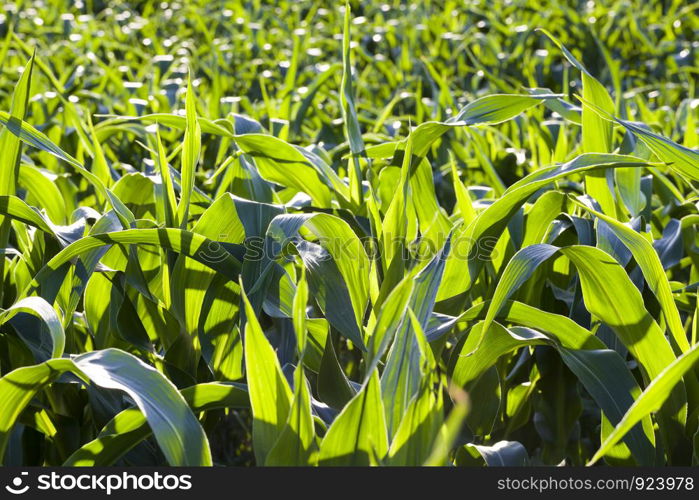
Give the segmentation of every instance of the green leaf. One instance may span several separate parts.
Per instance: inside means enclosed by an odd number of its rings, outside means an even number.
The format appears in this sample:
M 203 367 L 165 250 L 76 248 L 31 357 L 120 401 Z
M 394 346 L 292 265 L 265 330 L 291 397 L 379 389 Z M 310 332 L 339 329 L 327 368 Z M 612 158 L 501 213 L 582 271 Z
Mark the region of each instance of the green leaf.
M 61 236 L 55 232 L 55 226 L 43 215 L 36 209 L 32 208 L 19 198 L 15 196 L 0 196 L 0 213 L 20 222 L 33 226 L 61 240 Z
M 693 180 L 699 180 L 699 152 L 678 144 L 670 139 L 654 133 L 631 122 L 615 118 L 616 121 L 643 141 L 654 154 L 663 162 L 667 164 L 670 168 L 687 177 Z
M 570 370 L 574 373 L 602 410 L 612 425 L 618 425 L 622 418 L 624 413 L 640 395 L 640 389 L 623 360 L 615 351 L 607 350 L 574 350 L 560 347 L 559 351 L 563 360 Z M 654 447 L 655 441 L 653 431 L 653 424 L 650 418 L 639 419 L 640 424 L 630 431 L 624 440 L 639 465 L 656 465 L 656 455 Z
M 350 5 L 347 1 L 345 5 L 342 53 L 343 67 L 341 87 L 341 105 L 345 134 L 348 139 L 352 156 L 349 171 L 349 177 L 351 200 L 355 205 L 359 206 L 363 198 L 362 173 L 359 155 L 364 154 L 364 145 L 357 115 L 354 97 L 351 62 L 350 26 L 351 14 Z
M 479 455 L 488 467 L 516 467 L 529 465 L 529 457 L 527 451 L 522 444 L 516 441 L 500 441 L 492 445 L 478 445 L 469 443 L 465 447 Z
M 71 371 L 75 369 L 74 363 L 67 359 L 52 359 L 40 364 L 16 369 L 0 378 L 0 395 L 6 406 L 5 410 L 0 413 L 0 462 L 5 463 L 5 453 L 10 437 L 10 432 L 23 411 L 35 395 L 55 380 L 58 376 L 67 371 Z
M 651 413 L 659 410 L 662 406 L 672 395 L 674 389 L 681 383 L 682 377 L 694 367 L 699 359 L 699 344 L 696 344 L 688 351 L 674 361 L 657 376 L 651 382 L 628 410 L 621 421 L 609 435 L 587 465 L 592 465 L 602 457 L 640 421 Z
M 271 222 L 267 234 L 275 243 L 272 253 L 275 257 L 288 243 L 293 243 L 299 253 L 306 268 L 311 292 L 330 323 L 362 350 L 366 350 L 362 329 L 363 319 L 367 305 L 369 292 L 366 277 L 369 272 L 369 260 L 363 245 L 347 223 L 338 217 L 328 214 L 315 213 L 307 214 L 280 215 Z M 302 228 L 310 231 L 318 240 L 319 244 L 309 242 L 298 237 Z
M 152 432 L 144 415 L 137 408 L 130 408 L 119 413 L 104 427 L 95 439 L 87 443 L 74 452 L 62 465 L 67 466 L 111 466 L 138 444 L 150 436 Z M 213 382 L 200 384 L 181 390 L 182 396 L 193 411 L 198 412 L 226 408 L 249 408 L 249 399 L 246 387 L 242 384 Z
M 610 326 L 644 368 L 649 380 L 656 376 L 675 359 L 673 352 L 661 329 L 645 308 L 641 294 L 616 260 L 598 248 L 578 245 L 561 248 L 543 244 L 539 244 L 522 249 L 509 262 L 497 286 L 484 323 L 484 335 L 487 334 L 490 323 L 504 302 L 533 272 L 542 262 L 559 252 L 569 258 L 577 268 L 580 277 L 583 296 L 587 310 Z
M 482 97 L 470 103 L 462 109 L 451 119 L 445 122 L 427 122 L 419 125 L 411 132 L 409 139 L 413 141 L 413 147 L 412 154 L 420 158 L 426 155 L 433 143 L 451 128 L 456 127 L 482 125 L 495 125 L 514 118 L 524 111 L 548 99 L 554 99 L 560 97 L 556 95 L 528 95 L 506 94 L 495 94 Z
M 62 323 L 56 312 L 50 304 L 40 297 L 27 297 L 18 301 L 6 310 L 0 309 L 0 325 L 7 322 L 18 314 L 23 313 L 30 314 L 37 317 L 46 325 L 51 341 L 51 348 L 47 350 L 46 355 L 51 358 L 60 358 L 63 354 L 65 343 L 65 334 Z M 24 341 L 30 343 L 30 338 Z
M 656 296 L 663 312 L 673 339 L 681 352 L 685 352 L 689 349 L 689 345 L 666 273 L 656 251 L 647 239 L 626 225 L 591 208 L 586 205 L 576 202 L 580 206 L 606 223 L 619 240 L 628 248 L 642 272 L 650 288 Z
M 158 168 L 161 179 L 161 187 L 156 186 L 156 197 L 162 206 L 163 217 L 166 227 L 172 227 L 176 225 L 176 215 L 177 205 L 173 183 L 167 158 L 162 142 L 159 129 L 156 132 L 155 143 L 152 148 L 152 157 Z
M 382 394 L 384 406 L 387 410 L 386 421 L 388 431 L 391 436 L 395 433 L 401 419 L 420 386 L 424 364 L 427 360 L 428 353 L 421 352 L 419 336 L 426 327 L 434 306 L 436 296 L 444 267 L 444 262 L 450 251 L 450 240 L 447 241 L 443 249 L 422 269 L 412 279 L 414 283 L 407 311 L 414 311 L 420 331 L 416 331 L 407 312 L 393 320 L 401 324 L 395 332 L 395 337 L 389 351 L 385 367 L 381 377 Z
M 256 134 L 235 135 L 235 142 L 242 151 L 253 158 L 261 176 L 268 181 L 292 188 L 311 197 L 315 205 L 321 208 L 330 208 L 332 195 L 328 186 L 332 186 L 339 189 L 338 193 L 344 193 L 347 188 L 343 187 L 343 183 L 331 169 L 320 162 L 324 167 L 321 171 L 316 163 L 312 162 L 298 149 L 282 140 L 269 135 Z
M 452 157 L 451 162 L 451 169 L 452 181 L 456 198 L 456 205 L 455 210 L 458 208 L 459 213 L 465 224 L 469 224 L 476 218 L 477 214 L 472 202 L 469 192 L 461 181 L 457 172 L 456 163 Z
M 566 163 L 538 170 L 510 186 L 505 193 L 480 214 L 471 224 L 455 229 L 452 244 L 455 250 L 447 260 L 444 275 L 437 299 L 441 301 L 455 296 L 469 289 L 481 270 L 485 260 L 489 258 L 494 243 L 503 232 L 512 216 L 518 211 L 528 198 L 541 188 L 557 180 L 593 169 L 623 167 L 641 167 L 648 164 L 644 161 L 630 156 L 611 154 L 583 154 Z
M 492 125 L 502 123 L 517 116 L 526 110 L 538 104 L 543 100 L 553 99 L 561 96 L 553 94 L 528 95 L 506 94 L 492 94 L 475 100 L 462 109 L 453 119 L 447 122 L 451 124 L 456 123 L 466 125 L 476 125 L 485 124 Z
M 393 341 L 397 330 L 403 325 L 404 319 L 410 299 L 413 294 L 413 289 L 415 282 L 414 276 L 410 275 L 405 278 L 395 287 L 392 290 L 380 307 L 376 321 L 370 330 L 368 351 L 369 355 L 367 362 L 372 367 L 377 365 L 384 354 Z
M 2 122 L 5 126 L 0 132 L 0 151 L 4 152 L 0 163 L 0 195 L 15 195 L 18 181 L 21 155 L 21 142 L 17 136 L 13 134 L 11 128 L 19 126 L 25 118 L 28 111 L 32 74 L 34 63 L 34 56 L 32 56 L 27 63 L 18 82 L 15 87 L 12 97 L 10 113 L 2 113 Z M 5 246 L 5 242 L 0 241 L 0 246 Z
M 588 102 L 609 113 L 614 113 L 614 102 L 605 87 L 585 69 L 583 65 L 567 50 L 564 45 L 546 30 L 540 29 L 559 47 L 569 62 L 582 73 L 584 103 L 582 113 L 582 148 L 584 153 L 608 153 L 613 151 L 612 144 L 613 127 L 609 121 L 599 116 L 597 112 L 584 102 Z M 585 177 L 586 192 L 594 199 L 599 202 L 604 212 L 612 215 L 616 213 L 616 209 L 614 196 L 608 185 L 606 171 L 587 173 Z
M 391 444 L 388 456 L 387 463 L 393 466 L 419 466 L 429 458 L 431 447 L 435 440 L 443 421 L 443 405 L 441 394 L 437 395 L 429 387 L 425 387 L 411 402 L 403 416 Z
M 461 431 L 464 420 L 469 412 L 470 407 L 467 395 L 459 389 L 452 389 L 452 398 L 455 403 L 451 411 L 440 427 L 439 432 L 428 457 L 423 464 L 425 466 L 441 466 L 446 465 L 451 451 L 458 438 Z
M 105 187 L 101 180 L 94 174 L 88 170 L 76 159 L 64 151 L 54 143 L 44 134 L 25 121 L 16 118 L 5 112 L 0 111 L 0 123 L 5 124 L 5 129 L 26 143 L 36 148 L 46 152 L 68 163 L 93 186 L 99 194 L 115 211 L 124 225 L 124 227 L 129 227 L 135 220 L 133 215 L 125 205 Z
M 299 364 L 295 371 L 294 380 L 295 387 L 293 400 L 289 414 L 288 420 L 276 443 L 267 456 L 265 465 L 270 466 L 307 466 L 316 464 L 318 450 L 311 407 L 310 393 L 303 371 L 303 365 Z
M 566 335 L 544 334 L 531 328 L 519 327 L 505 328 L 497 323 L 493 323 L 483 337 L 482 343 L 474 349 L 486 323 L 482 322 L 474 326 L 464 344 L 455 353 L 460 352 L 452 363 L 451 374 L 453 382 L 467 389 L 474 383 L 505 354 L 519 349 L 525 346 L 550 345 L 557 349 L 566 365 L 578 378 L 612 423 L 618 423 L 625 411 L 640 393 L 640 389 L 620 356 L 614 351 L 603 349 L 586 350 L 574 347 L 580 340 Z M 637 429 L 628 437 L 627 441 L 639 464 L 652 465 L 655 459 L 654 438 L 651 420 L 643 421 L 644 429 Z
M 336 355 L 332 337 L 328 334 L 325 344 L 321 360 L 318 377 L 317 388 L 319 398 L 325 403 L 334 408 L 341 409 L 355 396 L 356 392 L 350 383 L 339 363 Z
M 195 233 L 174 229 L 136 229 L 107 233 L 95 234 L 79 239 L 65 248 L 51 259 L 35 277 L 32 283 L 32 288 L 37 288 L 52 278 L 53 273 L 76 257 L 86 253 L 93 249 L 116 244 L 154 245 L 166 248 L 190 257 L 233 280 L 237 280 L 241 264 L 238 260 L 219 245 L 215 245 L 211 240 Z
M 147 420 L 159 445 L 170 465 L 195 466 L 212 465 L 211 453 L 206 434 L 185 401 L 171 381 L 154 369 L 133 356 L 116 349 L 100 350 L 77 356 L 74 361 L 77 368 L 95 384 L 107 389 L 118 389 L 127 393 L 134 401 Z
M 104 388 L 124 391 L 133 399 L 145 417 L 170 465 L 211 465 L 211 454 L 205 433 L 182 397 L 171 382 L 160 373 L 133 356 L 117 349 L 108 349 L 84 354 L 72 359 L 53 359 L 40 364 L 16 369 L 0 379 L 0 394 L 12 410 L 3 413 L 0 417 L 0 456 L 4 453 L 9 437 L 9 431 L 34 396 L 63 373 L 71 372 Z
M 299 358 L 302 360 L 306 350 L 307 338 L 306 310 L 308 299 L 308 286 L 305 274 L 305 268 L 303 268 L 302 273 L 299 279 L 293 301 L 293 322 L 296 335 L 297 347 L 299 354 Z
M 180 256 L 172 267 L 172 275 L 171 282 L 180 284 L 165 291 L 172 298 L 172 310 L 189 334 L 194 336 L 198 335 L 202 317 L 212 313 L 202 309 L 210 293 L 210 288 L 217 273 L 210 267 L 208 262 L 215 262 L 224 256 L 226 244 L 244 245 L 246 239 L 260 238 L 266 229 L 266 226 L 273 217 L 282 212 L 281 207 L 248 201 L 226 193 L 213 202 L 200 216 L 192 228 L 193 233 L 207 237 L 210 241 L 200 251 L 203 260 L 197 261 Z M 246 286 L 250 289 L 259 276 L 256 266 L 266 264 L 260 259 L 249 262 L 244 258 L 240 271 L 243 275 Z M 234 301 L 228 301 L 229 307 L 224 304 L 217 304 L 222 307 L 218 312 L 223 315 L 219 320 L 223 320 L 239 305 Z M 250 299 L 254 304 L 258 294 L 251 294 Z M 227 286 L 221 283 L 216 286 Z
M 197 119 L 195 98 L 191 82 L 191 74 L 188 79 L 186 98 L 186 125 L 182 150 L 181 175 L 181 195 L 180 202 L 177 208 L 177 219 L 182 230 L 187 228 L 191 197 L 194 186 L 194 176 L 199 157 L 201 146 L 201 130 Z
M 246 375 L 253 417 L 253 440 L 255 457 L 258 464 L 265 464 L 268 456 L 285 429 L 292 404 L 292 392 L 284 376 L 275 353 L 261 328 L 254 311 L 241 285 L 241 292 L 246 314 L 244 346 L 246 369 Z M 299 407 L 297 415 L 302 411 Z
M 361 466 L 378 465 L 388 451 L 388 440 L 378 372 L 374 370 L 363 387 L 335 419 L 321 443 L 319 455 L 319 466 Z
M 34 55 L 31 56 L 13 92 L 10 114 L 4 113 L 5 121 L 1 121 L 5 126 L 0 132 L 0 150 L 2 154 L 0 161 L 0 196 L 16 195 L 19 182 L 21 151 L 21 142 L 17 136 L 12 133 L 11 127 L 15 127 L 25 119 L 28 110 L 31 87 L 31 78 L 34 61 Z M 10 234 L 10 223 L 5 217 L 0 217 L 0 249 L 5 249 L 8 245 Z M 5 257 L 0 256 L 0 282 L 4 280 L 5 268 Z M 4 289 L 0 286 L 0 305 L 2 302 Z
M 65 224 L 67 217 L 65 204 L 62 199 L 62 195 L 60 191 L 50 179 L 50 175 L 35 167 L 22 164 L 20 168 L 19 183 L 20 187 L 27 190 L 29 195 L 27 198 L 31 204 L 35 204 L 44 208 L 49 219 L 58 224 Z

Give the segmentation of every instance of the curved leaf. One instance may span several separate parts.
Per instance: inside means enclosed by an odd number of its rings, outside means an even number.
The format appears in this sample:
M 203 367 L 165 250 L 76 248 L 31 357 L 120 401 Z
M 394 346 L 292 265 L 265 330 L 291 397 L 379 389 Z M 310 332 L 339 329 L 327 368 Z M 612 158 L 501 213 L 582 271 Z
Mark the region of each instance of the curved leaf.
M 506 227 L 511 217 L 518 211 L 528 198 L 541 188 L 559 179 L 598 168 L 642 167 L 648 164 L 644 161 L 630 156 L 611 154 L 584 154 L 562 165 L 557 165 L 536 171 L 510 186 L 501 197 L 489 206 L 469 225 L 455 229 L 452 244 L 453 250 L 447 260 L 444 277 L 436 300 L 441 301 L 458 295 L 469 289 L 493 249 L 493 242 L 497 240 Z
M 73 359 L 53 359 L 40 364 L 16 369 L 0 379 L 0 394 L 11 410 L 0 413 L 0 456 L 4 453 L 9 437 L 9 432 L 21 413 L 37 393 L 66 372 L 71 372 L 104 388 L 123 390 L 136 402 L 139 409 L 145 416 L 164 454 L 171 465 L 211 465 L 211 455 L 207 438 L 198 421 L 172 383 L 160 373 L 133 356 L 117 349 L 107 349 L 81 355 Z
M 388 452 L 388 441 L 378 373 L 375 369 L 363 387 L 336 418 L 322 441 L 318 460 L 320 466 L 362 466 L 377 465 Z
M 0 310 L 0 325 L 10 320 L 18 314 L 23 313 L 30 314 L 40 319 L 46 326 L 52 342 L 50 350 L 46 353 L 52 358 L 60 358 L 63 354 L 65 343 L 65 333 L 61 322 L 56 312 L 50 304 L 40 297 L 27 297 L 18 301 L 9 308 L 5 310 Z
M 699 344 L 696 344 L 687 352 L 678 358 L 671 364 L 651 382 L 628 410 L 621 421 L 607 437 L 588 464 L 592 465 L 602 457 L 640 421 L 654 411 L 658 411 L 681 381 L 683 376 L 693 368 L 699 360 Z
M 152 431 L 145 416 L 138 409 L 132 408 L 121 412 L 112 419 L 102 430 L 97 438 L 87 443 L 73 453 L 62 465 L 67 466 L 111 466 L 129 451 L 146 438 L 151 435 Z M 246 387 L 241 384 L 216 382 L 199 384 L 182 390 L 181 394 L 191 409 L 195 412 L 226 408 L 249 408 L 249 399 Z

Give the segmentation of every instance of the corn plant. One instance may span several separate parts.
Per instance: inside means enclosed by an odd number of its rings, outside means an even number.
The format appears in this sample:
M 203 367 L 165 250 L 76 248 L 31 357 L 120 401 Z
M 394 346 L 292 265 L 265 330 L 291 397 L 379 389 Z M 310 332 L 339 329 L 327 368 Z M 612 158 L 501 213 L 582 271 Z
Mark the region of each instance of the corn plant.
M 559 5 L 545 17 L 538 1 L 346 4 L 307 2 L 83 2 L 67 12 L 51 1 L 8 3 L 0 15 L 0 396 L 0 460 L 6 465 L 357 465 L 687 465 L 699 462 L 698 305 L 699 144 L 694 94 L 696 6 L 615 0 L 610 5 Z

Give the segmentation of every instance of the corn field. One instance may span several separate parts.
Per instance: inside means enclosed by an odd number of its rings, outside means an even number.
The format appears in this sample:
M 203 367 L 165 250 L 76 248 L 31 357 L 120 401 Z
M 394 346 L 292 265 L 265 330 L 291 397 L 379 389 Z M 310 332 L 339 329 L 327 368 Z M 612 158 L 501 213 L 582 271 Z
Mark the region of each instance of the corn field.
M 0 458 L 3 465 L 65 466 L 184 465 L 306 466 L 693 465 L 699 464 L 699 237 L 699 37 L 699 5 L 679 0 L 446 0 L 363 2 L 151 0 L 8 0 L 0 8 Z

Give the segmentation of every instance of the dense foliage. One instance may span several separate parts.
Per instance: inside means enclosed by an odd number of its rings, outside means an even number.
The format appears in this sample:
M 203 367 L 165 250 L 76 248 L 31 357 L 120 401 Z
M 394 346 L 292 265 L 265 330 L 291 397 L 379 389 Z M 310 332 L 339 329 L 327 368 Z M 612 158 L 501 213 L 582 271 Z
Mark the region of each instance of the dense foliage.
M 678 0 L 353 2 L 346 8 L 329 1 L 76 1 L 68 11 L 61 0 L 4 1 L 0 16 L 0 456 L 3 464 L 48 465 L 170 464 L 175 465 L 584 465 L 687 465 L 699 461 L 698 305 L 699 144 L 697 103 L 699 6 Z

